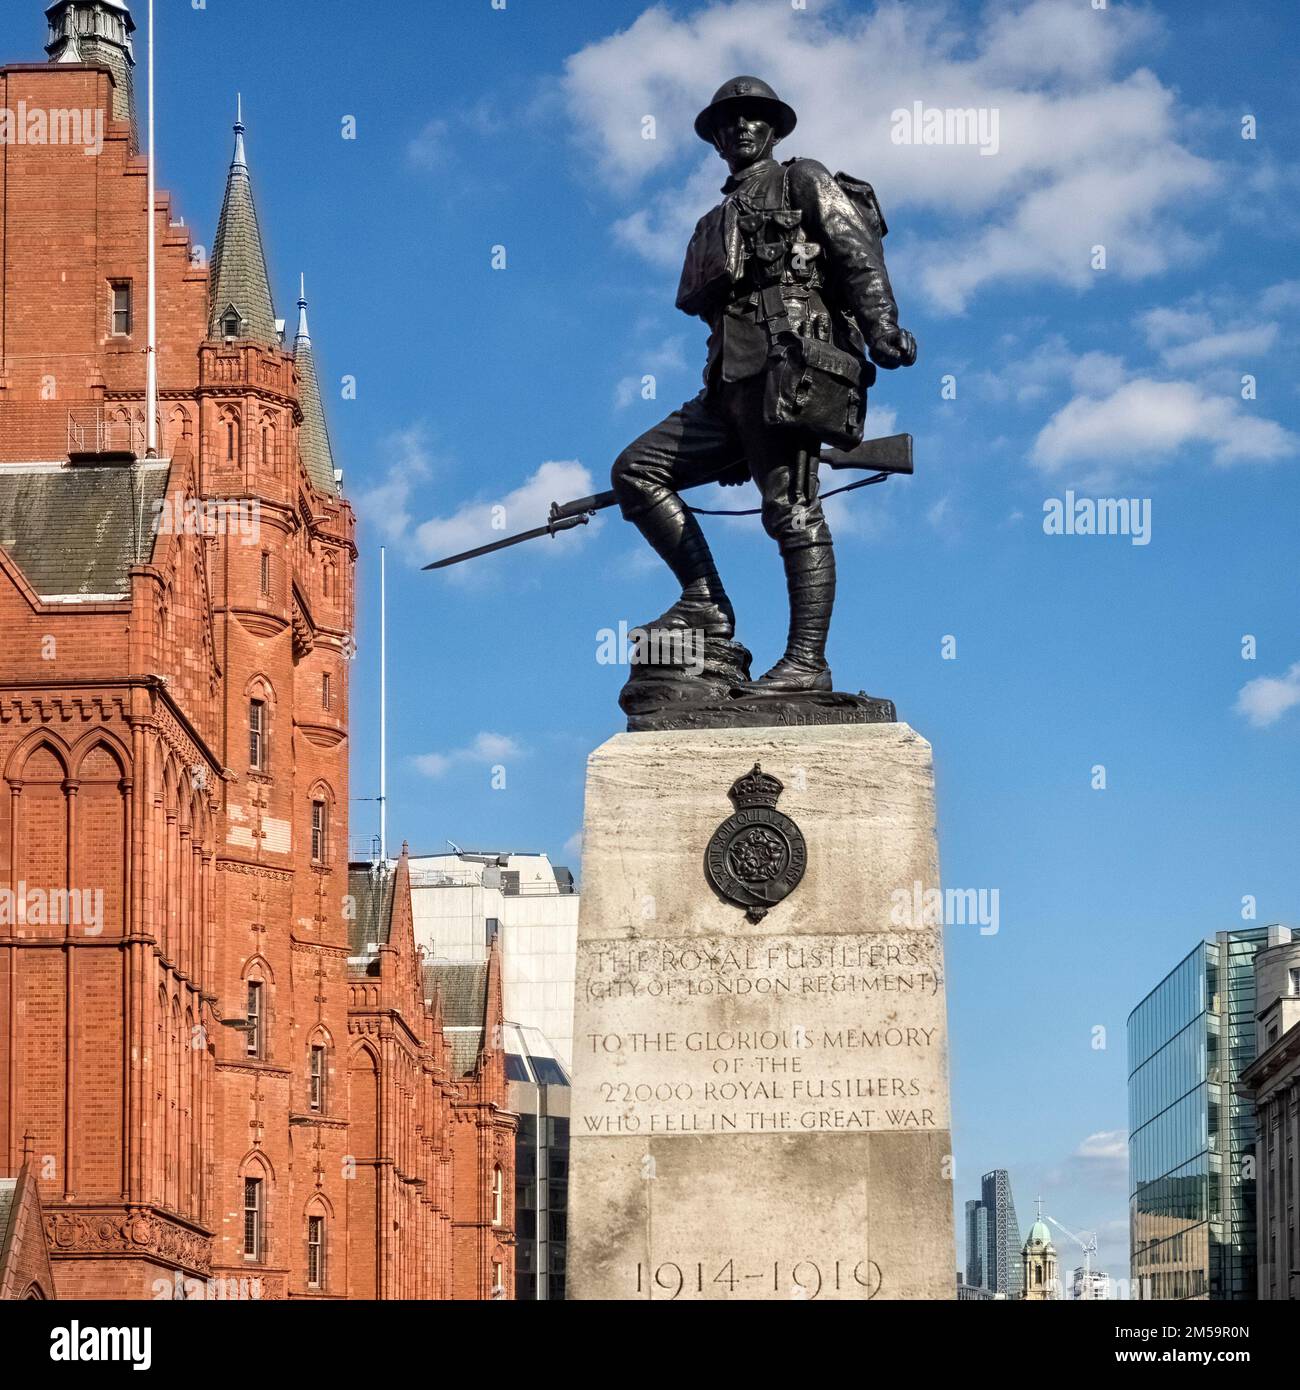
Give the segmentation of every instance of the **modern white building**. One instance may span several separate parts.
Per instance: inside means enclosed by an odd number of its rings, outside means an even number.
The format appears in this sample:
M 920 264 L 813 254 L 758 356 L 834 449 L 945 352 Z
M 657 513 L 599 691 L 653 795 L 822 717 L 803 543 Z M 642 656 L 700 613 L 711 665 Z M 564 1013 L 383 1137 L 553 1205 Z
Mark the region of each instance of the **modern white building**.
M 443 855 L 411 857 L 410 868 L 415 937 L 429 961 L 474 961 L 486 959 L 489 944 L 495 936 L 500 940 L 505 1017 L 509 1021 L 541 1032 L 566 1068 L 571 1067 L 579 896 L 569 869 L 552 865 L 546 854 L 459 851 Z
M 1097 1301 L 1109 1300 L 1112 1296 L 1110 1275 L 1103 1271 L 1078 1267 L 1073 1270 L 1071 1296 L 1072 1300 Z

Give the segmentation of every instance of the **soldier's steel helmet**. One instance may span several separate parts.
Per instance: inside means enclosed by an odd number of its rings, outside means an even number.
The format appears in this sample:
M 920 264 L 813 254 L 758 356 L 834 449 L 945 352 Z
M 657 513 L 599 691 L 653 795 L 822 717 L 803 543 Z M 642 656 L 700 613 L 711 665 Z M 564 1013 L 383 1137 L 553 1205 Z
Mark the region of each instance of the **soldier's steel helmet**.
M 771 86 L 759 78 L 748 76 L 741 76 L 732 79 L 719 88 L 709 105 L 697 116 L 694 125 L 697 136 L 712 144 L 714 120 L 720 111 L 739 102 L 747 102 L 765 108 L 778 139 L 787 136 L 796 127 L 797 117 L 794 109 L 781 100 Z

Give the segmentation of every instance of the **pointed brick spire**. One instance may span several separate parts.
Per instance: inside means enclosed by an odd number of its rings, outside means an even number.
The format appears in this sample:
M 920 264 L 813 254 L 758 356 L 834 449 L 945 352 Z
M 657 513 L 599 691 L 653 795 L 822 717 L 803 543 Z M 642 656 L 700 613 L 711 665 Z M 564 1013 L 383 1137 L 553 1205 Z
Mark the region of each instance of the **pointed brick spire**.
M 300 399 L 304 418 L 300 433 L 300 452 L 308 475 L 318 489 L 328 495 L 334 495 L 338 492 L 334 462 L 325 413 L 316 372 L 307 316 L 307 302 L 305 294 L 305 276 L 300 281 L 299 322 L 294 345 L 294 353 L 300 380 Z
M 209 338 L 247 338 L 271 347 L 279 344 L 267 267 L 245 153 L 241 98 L 235 127 L 235 148 L 211 261 Z
M 51 62 L 92 64 L 107 67 L 114 78 L 112 117 L 130 123 L 132 153 L 138 153 L 140 148 L 136 121 L 133 80 L 134 59 L 132 35 L 135 25 L 125 0 L 56 0 L 45 9 L 50 32 L 46 50 Z

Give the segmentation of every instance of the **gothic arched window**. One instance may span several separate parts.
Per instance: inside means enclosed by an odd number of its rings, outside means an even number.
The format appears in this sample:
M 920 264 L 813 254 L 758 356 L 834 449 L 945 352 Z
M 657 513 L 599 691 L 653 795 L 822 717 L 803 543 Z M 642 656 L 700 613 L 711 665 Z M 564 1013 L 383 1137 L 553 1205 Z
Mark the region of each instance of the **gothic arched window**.
M 227 408 L 221 412 L 221 427 L 224 437 L 223 443 L 225 460 L 228 464 L 237 464 L 240 457 L 240 420 L 238 412 L 232 408 Z
M 262 427 L 261 449 L 262 455 L 262 468 L 271 474 L 277 471 L 276 431 L 274 423 L 271 417 L 267 416 L 263 418 Z

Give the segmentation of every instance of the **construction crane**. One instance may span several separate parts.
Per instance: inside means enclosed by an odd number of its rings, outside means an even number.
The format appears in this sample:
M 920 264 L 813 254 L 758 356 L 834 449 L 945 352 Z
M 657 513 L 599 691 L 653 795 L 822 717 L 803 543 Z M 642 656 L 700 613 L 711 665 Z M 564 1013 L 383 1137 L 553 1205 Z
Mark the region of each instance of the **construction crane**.
M 1091 1290 L 1091 1262 L 1098 1249 L 1097 1232 L 1088 1232 L 1077 1234 L 1048 1214 L 1046 1220 L 1081 1247 L 1084 1259 L 1084 1285 Z

